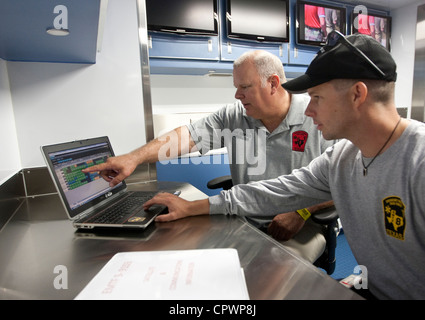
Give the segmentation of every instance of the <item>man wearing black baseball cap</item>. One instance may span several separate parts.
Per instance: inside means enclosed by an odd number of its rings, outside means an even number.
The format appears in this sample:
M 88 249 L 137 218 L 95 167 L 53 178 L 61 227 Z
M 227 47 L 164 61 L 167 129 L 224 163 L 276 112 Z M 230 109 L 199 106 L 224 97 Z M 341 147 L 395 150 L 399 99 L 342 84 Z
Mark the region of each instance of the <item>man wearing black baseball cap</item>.
M 321 48 L 319 52 L 308 68 L 305 74 L 291 81 L 281 84 L 285 89 L 294 93 L 304 92 L 310 88 L 334 79 L 359 79 L 382 80 L 391 82 L 395 82 L 397 77 L 396 70 L 396 64 L 387 50 L 378 41 L 371 41 L 370 37 L 362 34 L 356 34 L 345 38 L 342 34 L 337 31 L 333 31 L 328 36 L 327 44 Z
M 170 219 L 176 219 L 190 215 L 208 214 L 271 214 L 295 210 L 332 199 L 340 216 L 346 237 L 357 261 L 368 273 L 362 275 L 363 281 L 359 293 L 369 291 L 373 297 L 384 299 L 425 299 L 425 173 L 425 123 L 400 118 L 394 102 L 394 91 L 396 76 L 396 65 L 389 52 L 371 37 L 358 34 L 345 37 L 336 31 L 328 35 L 327 43 L 311 63 L 305 74 L 282 85 L 289 92 L 308 92 L 311 98 L 305 114 L 311 117 L 326 139 L 343 139 L 305 167 L 274 179 L 236 186 L 231 189 L 209 199 L 189 202 L 171 195 L 155 198 L 146 205 L 163 204 L 168 206 Z

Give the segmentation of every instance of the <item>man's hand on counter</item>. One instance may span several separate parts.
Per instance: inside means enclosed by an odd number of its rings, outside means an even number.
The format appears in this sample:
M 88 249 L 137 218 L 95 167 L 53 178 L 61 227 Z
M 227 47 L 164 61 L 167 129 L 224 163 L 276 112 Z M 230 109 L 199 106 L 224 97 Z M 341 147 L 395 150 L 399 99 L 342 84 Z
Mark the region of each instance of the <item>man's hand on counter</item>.
M 157 216 L 155 220 L 157 222 L 165 222 L 172 221 L 186 217 L 191 216 L 209 214 L 209 203 L 208 199 L 199 200 L 193 201 L 188 201 L 177 196 L 173 194 L 167 193 L 160 193 L 144 204 L 144 210 L 148 210 L 151 206 L 156 205 L 162 205 L 168 207 L 168 212 L 169 213 Z
M 278 215 L 274 217 L 268 228 L 268 232 L 271 236 L 277 240 L 282 241 L 287 241 L 293 237 L 301 230 L 305 223 L 305 221 L 297 212 L 293 211 L 294 212 L 283 213 Z
M 301 230 L 305 223 L 305 221 L 297 211 L 293 211 L 291 212 L 283 213 L 278 215 L 274 217 L 268 228 L 268 232 L 271 236 L 277 240 L 283 241 L 287 241 L 293 237 Z M 314 205 L 306 208 L 312 215 L 319 212 L 323 209 L 330 208 L 334 208 L 334 202 L 331 200 L 325 202 Z

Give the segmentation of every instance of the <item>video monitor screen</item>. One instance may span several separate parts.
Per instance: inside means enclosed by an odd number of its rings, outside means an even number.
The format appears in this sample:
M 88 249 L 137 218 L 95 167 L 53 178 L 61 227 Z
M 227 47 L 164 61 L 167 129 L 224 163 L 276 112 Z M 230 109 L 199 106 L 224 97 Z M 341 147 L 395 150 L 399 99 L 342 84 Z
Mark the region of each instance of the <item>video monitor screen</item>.
M 226 14 L 227 28 L 227 36 L 231 38 L 264 42 L 289 42 L 289 0 L 227 0 L 227 10 Z
M 343 7 L 325 5 L 304 1 L 297 1 L 297 43 L 302 44 L 318 46 L 326 44 L 327 34 L 334 30 L 336 30 L 346 35 L 346 9 Z
M 217 19 L 217 0 L 146 0 L 146 11 L 148 30 L 153 31 L 191 35 L 218 35 Z
M 391 35 L 391 17 L 389 16 L 378 15 L 374 14 L 374 15 L 359 13 L 352 13 L 352 33 L 360 33 L 369 35 L 373 37 L 385 47 L 390 51 Z

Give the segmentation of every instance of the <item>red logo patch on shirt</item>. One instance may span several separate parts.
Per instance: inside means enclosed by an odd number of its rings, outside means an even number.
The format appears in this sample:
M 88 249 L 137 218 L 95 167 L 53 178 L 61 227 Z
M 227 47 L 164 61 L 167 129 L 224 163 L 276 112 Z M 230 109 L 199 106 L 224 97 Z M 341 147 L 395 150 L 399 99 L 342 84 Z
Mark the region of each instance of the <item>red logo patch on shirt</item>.
M 308 138 L 308 133 L 304 131 L 297 131 L 292 134 L 292 149 L 293 151 L 304 152 L 306 143 Z

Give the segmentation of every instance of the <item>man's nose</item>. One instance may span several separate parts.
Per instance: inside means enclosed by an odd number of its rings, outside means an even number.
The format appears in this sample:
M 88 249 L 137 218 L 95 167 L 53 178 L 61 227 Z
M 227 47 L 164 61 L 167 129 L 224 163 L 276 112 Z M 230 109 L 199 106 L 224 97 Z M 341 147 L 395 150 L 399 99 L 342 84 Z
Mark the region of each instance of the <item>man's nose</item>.
M 304 113 L 305 113 L 305 115 L 309 117 L 313 117 L 313 112 L 312 108 L 311 103 L 309 103 Z
M 236 99 L 242 99 L 243 97 L 243 96 L 239 89 L 236 89 L 235 96 Z

